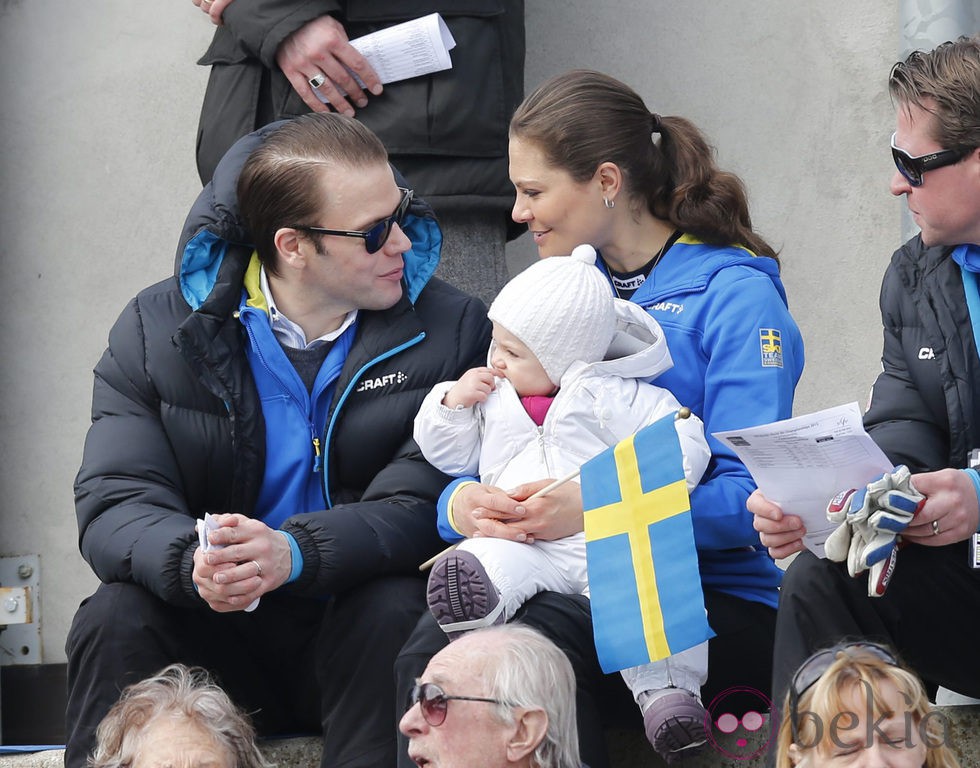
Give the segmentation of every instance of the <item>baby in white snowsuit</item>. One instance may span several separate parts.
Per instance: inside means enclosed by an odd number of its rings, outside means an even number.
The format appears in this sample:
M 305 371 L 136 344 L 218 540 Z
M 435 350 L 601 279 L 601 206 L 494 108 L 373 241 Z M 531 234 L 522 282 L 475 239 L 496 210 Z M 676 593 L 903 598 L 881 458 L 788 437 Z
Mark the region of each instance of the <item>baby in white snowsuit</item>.
M 579 246 L 569 257 L 551 257 L 535 263 L 504 286 L 488 312 L 494 331 L 487 366 L 470 369 L 458 381 L 439 384 L 426 397 L 416 418 L 414 435 L 426 459 L 441 471 L 457 476 L 478 475 L 484 484 L 505 488 L 570 474 L 604 450 L 682 407 L 670 392 L 648 382 L 673 365 L 660 325 L 638 305 L 614 297 L 606 277 L 594 266 L 596 255 L 592 246 Z M 468 539 L 434 564 L 428 587 L 429 608 L 450 637 L 467 630 L 508 620 L 526 600 L 541 590 L 589 595 L 583 532 L 557 540 L 526 543 L 487 537 Z M 707 678 L 707 642 L 661 661 L 621 671 L 643 712 L 647 734 L 660 752 L 665 743 L 671 755 L 704 742 L 700 687 Z M 698 484 L 710 457 L 701 421 L 695 416 L 674 421 L 681 447 L 688 492 Z

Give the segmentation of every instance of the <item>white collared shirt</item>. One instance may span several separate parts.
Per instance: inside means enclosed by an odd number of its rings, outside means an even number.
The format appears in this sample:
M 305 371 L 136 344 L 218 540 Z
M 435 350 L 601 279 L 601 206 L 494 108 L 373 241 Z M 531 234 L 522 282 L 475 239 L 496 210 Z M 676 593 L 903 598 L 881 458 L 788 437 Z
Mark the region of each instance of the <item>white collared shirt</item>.
M 313 347 L 324 342 L 331 342 L 340 337 L 343 333 L 354 321 L 357 315 L 356 309 L 349 312 L 340 327 L 308 342 L 302 328 L 287 317 L 277 309 L 264 266 L 260 269 L 260 288 L 266 299 L 268 305 L 272 330 L 277 340 L 284 346 L 295 349 L 304 349 Z

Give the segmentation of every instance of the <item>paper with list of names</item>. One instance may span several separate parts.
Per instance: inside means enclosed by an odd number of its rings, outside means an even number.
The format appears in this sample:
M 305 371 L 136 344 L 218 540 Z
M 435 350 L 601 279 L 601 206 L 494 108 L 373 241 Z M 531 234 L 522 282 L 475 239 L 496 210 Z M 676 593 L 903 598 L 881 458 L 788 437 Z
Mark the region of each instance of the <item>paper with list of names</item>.
M 841 490 L 861 487 L 893 469 L 892 464 L 864 430 L 860 410 L 856 402 L 790 419 L 750 428 L 713 433 L 715 437 L 730 447 L 745 465 L 759 488 L 767 498 L 779 504 L 785 514 L 799 515 L 808 531 L 803 543 L 820 558 L 824 556 L 823 543 L 836 526 L 826 519 L 826 505 Z
M 364 56 L 375 70 L 382 84 L 386 84 L 452 68 L 452 63 L 449 51 L 457 45 L 452 35 L 439 13 L 434 13 L 371 33 L 350 41 L 351 46 Z M 315 88 L 314 92 L 324 104 L 329 101 Z M 361 86 L 365 85 L 354 75 Z

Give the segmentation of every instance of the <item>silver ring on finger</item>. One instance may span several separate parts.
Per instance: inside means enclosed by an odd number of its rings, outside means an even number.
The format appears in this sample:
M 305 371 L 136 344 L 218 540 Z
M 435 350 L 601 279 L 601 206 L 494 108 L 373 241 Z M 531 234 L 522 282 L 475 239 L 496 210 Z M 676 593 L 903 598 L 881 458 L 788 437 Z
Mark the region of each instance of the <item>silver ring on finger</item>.
M 933 535 L 937 536 L 940 535 L 940 526 L 938 520 L 932 520 L 932 527 Z
M 308 79 L 311 88 L 315 90 L 322 86 L 326 81 L 326 76 L 322 72 L 318 72 Z
M 263 573 L 263 570 L 261 566 L 258 562 L 253 560 L 253 564 L 255 564 L 257 571 L 256 576 L 261 577 Z

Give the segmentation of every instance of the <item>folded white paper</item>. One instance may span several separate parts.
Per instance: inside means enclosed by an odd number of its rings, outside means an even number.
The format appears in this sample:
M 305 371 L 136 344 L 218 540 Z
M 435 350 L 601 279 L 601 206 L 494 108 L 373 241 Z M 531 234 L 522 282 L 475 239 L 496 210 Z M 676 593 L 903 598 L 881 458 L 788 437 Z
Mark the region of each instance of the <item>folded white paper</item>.
M 205 518 L 196 520 L 196 528 L 199 538 L 199 545 L 204 553 L 224 548 L 223 545 L 219 545 L 211 544 L 208 538 L 208 532 L 219 529 L 219 527 L 210 513 L 205 513 Z M 256 598 L 249 606 L 244 609 L 247 612 L 253 612 L 258 606 L 261 598 Z
M 374 32 L 351 41 L 351 45 L 365 57 L 376 71 L 382 83 L 385 84 L 452 68 L 452 63 L 449 52 L 457 44 L 441 16 L 437 12 L 423 17 Z
M 449 52 L 457 44 L 440 14 L 434 13 L 417 19 L 395 25 L 363 36 L 350 41 L 351 45 L 365 57 L 377 73 L 382 85 L 453 68 Z M 317 89 L 312 90 L 323 103 L 329 102 Z M 355 74 L 355 78 L 363 88 L 364 84 Z

